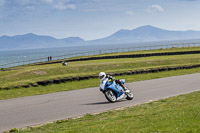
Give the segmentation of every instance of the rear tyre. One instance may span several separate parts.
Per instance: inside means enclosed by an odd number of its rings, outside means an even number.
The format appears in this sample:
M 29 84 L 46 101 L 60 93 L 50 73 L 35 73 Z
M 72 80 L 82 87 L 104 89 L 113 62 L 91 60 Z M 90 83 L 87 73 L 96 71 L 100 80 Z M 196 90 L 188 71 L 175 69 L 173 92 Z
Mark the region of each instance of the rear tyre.
M 132 92 L 129 88 L 126 87 L 127 90 L 128 88 L 128 92 L 124 93 L 128 96 L 126 98 L 127 100 L 131 100 L 135 97 L 134 96 Z
M 105 92 L 105 96 L 108 101 L 112 103 L 116 102 L 117 99 L 115 93 L 111 90 L 110 89 Z

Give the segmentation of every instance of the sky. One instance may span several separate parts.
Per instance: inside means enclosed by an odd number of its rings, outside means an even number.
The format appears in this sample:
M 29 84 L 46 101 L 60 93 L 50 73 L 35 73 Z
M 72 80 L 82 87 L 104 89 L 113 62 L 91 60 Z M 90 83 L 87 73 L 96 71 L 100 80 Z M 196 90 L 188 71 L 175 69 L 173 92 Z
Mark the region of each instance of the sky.
M 164 29 L 171 30 L 181 31 L 186 30 L 200 30 L 200 0 L 0 0 L 0 36 L 6 35 L 8 36 L 21 35 L 29 33 L 33 33 L 39 35 L 46 35 L 54 37 L 58 39 L 70 37 L 80 37 L 86 40 L 90 40 L 102 38 L 108 36 L 121 29 L 127 29 L 131 30 L 144 25 L 150 25 Z

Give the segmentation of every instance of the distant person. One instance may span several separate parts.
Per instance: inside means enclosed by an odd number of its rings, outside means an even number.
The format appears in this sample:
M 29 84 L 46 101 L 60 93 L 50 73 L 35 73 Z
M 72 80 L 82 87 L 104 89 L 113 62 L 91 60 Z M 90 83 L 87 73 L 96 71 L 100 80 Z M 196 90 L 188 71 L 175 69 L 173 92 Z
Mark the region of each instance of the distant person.
M 52 61 L 52 56 L 50 56 L 50 61 Z
M 65 66 L 69 65 L 68 64 L 66 61 L 62 61 L 62 65 Z
M 50 61 L 50 57 L 48 57 L 48 61 Z

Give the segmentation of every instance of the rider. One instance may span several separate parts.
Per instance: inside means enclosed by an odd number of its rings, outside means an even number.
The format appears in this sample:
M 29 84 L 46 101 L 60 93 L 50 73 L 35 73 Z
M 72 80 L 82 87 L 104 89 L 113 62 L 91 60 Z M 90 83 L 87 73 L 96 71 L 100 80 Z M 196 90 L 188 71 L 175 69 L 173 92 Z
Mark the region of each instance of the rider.
M 123 85 L 119 80 L 115 80 L 115 78 L 111 77 L 113 76 L 108 75 L 107 76 L 105 72 L 100 72 L 99 75 L 100 81 L 101 79 L 100 87 L 100 91 L 104 91 L 104 88 L 108 82 L 113 81 L 114 81 L 118 84 L 126 91 L 126 89 Z

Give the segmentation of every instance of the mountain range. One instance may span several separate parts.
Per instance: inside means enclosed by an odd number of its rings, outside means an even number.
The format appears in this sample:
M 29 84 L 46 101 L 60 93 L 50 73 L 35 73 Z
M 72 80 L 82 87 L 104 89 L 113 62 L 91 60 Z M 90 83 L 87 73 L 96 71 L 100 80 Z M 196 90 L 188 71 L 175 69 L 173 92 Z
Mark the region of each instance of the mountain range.
M 148 42 L 161 41 L 165 41 L 195 39 L 200 39 L 200 31 L 194 31 L 190 30 L 186 31 L 171 31 L 162 29 L 148 25 L 131 30 L 128 30 L 122 29 L 107 37 L 99 39 L 87 41 L 79 37 L 70 37 L 62 39 L 57 39 L 53 37 L 49 36 L 44 36 L 38 35 L 31 33 L 23 35 L 9 36 L 1 36 L 0 39 L 0 50 L 11 50 L 28 49 L 43 48 L 62 47 L 72 45 L 93 45 L 110 44 L 131 43 Z

